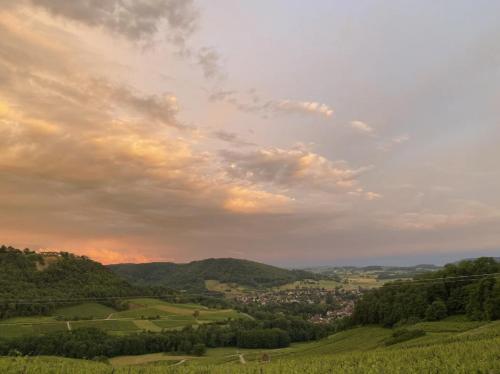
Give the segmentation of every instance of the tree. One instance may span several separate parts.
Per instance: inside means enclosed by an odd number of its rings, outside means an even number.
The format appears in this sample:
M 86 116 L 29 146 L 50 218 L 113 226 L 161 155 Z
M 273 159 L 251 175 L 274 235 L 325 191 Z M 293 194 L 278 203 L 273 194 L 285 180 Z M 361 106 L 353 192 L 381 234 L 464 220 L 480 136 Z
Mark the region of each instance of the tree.
M 335 303 L 335 300 L 332 294 L 333 293 L 328 293 L 325 300 L 326 304 L 331 305 Z
M 206 350 L 206 346 L 204 344 L 198 343 L 200 344 L 195 344 L 192 349 L 192 353 L 197 356 L 202 356 L 205 354 Z
M 447 311 L 445 303 L 441 300 L 440 299 L 435 301 L 430 305 L 428 307 L 426 310 L 425 315 L 426 320 L 431 321 L 435 321 L 440 320 L 446 317 L 447 315 Z

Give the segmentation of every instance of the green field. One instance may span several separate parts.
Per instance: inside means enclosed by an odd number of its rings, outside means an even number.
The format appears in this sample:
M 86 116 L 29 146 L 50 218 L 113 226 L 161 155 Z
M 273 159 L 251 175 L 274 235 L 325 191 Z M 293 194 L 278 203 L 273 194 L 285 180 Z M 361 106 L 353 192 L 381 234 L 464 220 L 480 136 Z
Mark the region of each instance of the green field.
M 323 288 L 328 290 L 332 290 L 338 287 L 343 285 L 335 280 L 303 280 L 301 281 L 297 281 L 290 283 L 285 284 L 281 286 L 277 287 L 277 289 L 284 290 L 294 289 L 299 288 Z
M 324 279 L 320 280 L 306 280 L 291 282 L 275 288 L 281 290 L 286 290 L 300 288 L 323 288 L 327 290 L 332 290 L 338 287 L 349 289 L 357 289 L 358 287 L 369 288 L 374 288 L 379 287 L 383 285 L 385 281 L 378 280 L 375 276 L 367 275 L 361 276 L 358 274 L 354 275 L 346 275 L 344 279 L 346 283 L 333 280 Z
M 220 292 L 225 294 L 226 296 L 231 297 L 239 296 L 244 294 L 253 289 L 240 285 L 233 283 L 226 283 L 220 282 L 216 280 L 205 280 L 205 286 L 207 290 L 212 291 Z
M 78 305 L 65 307 L 57 309 L 53 314 L 56 316 L 61 316 L 67 319 L 73 320 L 77 319 L 88 318 L 102 319 L 117 311 L 109 307 L 96 303 L 84 303 Z
M 86 303 L 57 309 L 51 316 L 19 317 L 0 321 L 0 338 L 10 338 L 35 334 L 41 334 L 52 331 L 74 329 L 88 327 L 95 327 L 113 334 L 126 334 L 135 332 L 146 331 L 158 332 L 164 329 L 178 329 L 187 326 L 239 318 L 248 318 L 247 316 L 230 309 L 209 309 L 204 306 L 196 304 L 177 304 L 149 298 L 129 299 L 130 310 L 118 312 L 106 306 L 95 303 Z M 56 321 L 59 317 L 64 317 L 65 321 Z M 199 314 L 198 318 L 193 317 L 196 310 Z
M 346 373 L 473 373 L 500 373 L 500 321 L 487 323 L 467 322 L 460 328 L 462 322 L 450 320 L 438 322 L 428 322 L 415 325 L 408 328 L 422 328 L 428 333 L 424 336 L 388 347 L 384 346 L 384 340 L 391 334 L 391 330 L 378 327 L 361 327 L 339 333 L 317 342 L 294 344 L 288 348 L 273 350 L 262 350 L 238 349 L 233 347 L 209 349 L 204 357 L 178 356 L 159 353 L 139 356 L 124 356 L 111 359 L 109 364 L 94 363 L 87 361 L 48 357 L 20 358 L 0 358 L 0 373 L 11 373 L 41 374 L 50 373 L 129 373 L 134 374 L 177 373 L 181 374 L 202 373 L 224 374 L 235 373 L 266 373 L 270 374 L 287 373 L 295 374 Z M 271 363 L 261 363 L 260 359 L 265 351 L 271 358 Z M 245 364 L 241 363 L 240 354 L 244 359 Z
M 70 322 L 71 327 L 72 329 L 93 327 L 101 329 L 107 332 L 132 332 L 139 331 L 139 327 L 135 324 L 133 320 L 95 320 L 93 321 L 80 321 Z

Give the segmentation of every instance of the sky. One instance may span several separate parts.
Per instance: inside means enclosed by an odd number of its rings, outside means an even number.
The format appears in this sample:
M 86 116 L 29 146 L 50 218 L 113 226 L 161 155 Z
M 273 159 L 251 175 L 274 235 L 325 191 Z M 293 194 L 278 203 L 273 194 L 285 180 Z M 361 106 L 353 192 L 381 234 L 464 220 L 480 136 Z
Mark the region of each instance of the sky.
M 500 253 L 500 23 L 500 1 L 304 1 L 80 0 L 0 0 L 0 243 L 39 250 L 64 250 L 88 256 L 104 263 L 164 261 L 184 262 L 211 257 L 236 257 L 289 266 L 330 264 L 405 263 L 435 262 Z

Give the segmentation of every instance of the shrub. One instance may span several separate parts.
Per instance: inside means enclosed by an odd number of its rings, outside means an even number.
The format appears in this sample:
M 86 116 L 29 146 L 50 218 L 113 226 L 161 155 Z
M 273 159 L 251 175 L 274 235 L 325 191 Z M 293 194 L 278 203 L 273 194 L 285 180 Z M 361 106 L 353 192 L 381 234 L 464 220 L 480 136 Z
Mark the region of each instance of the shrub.
M 197 356 L 202 356 L 205 354 L 206 350 L 206 346 L 203 344 L 195 344 L 192 349 L 192 353 Z
M 425 335 L 425 331 L 420 329 L 411 329 L 413 330 L 405 329 L 397 329 L 399 330 L 395 330 L 392 334 L 391 337 L 385 340 L 385 345 L 387 346 L 391 345 L 410 340 L 415 338 L 420 337 Z

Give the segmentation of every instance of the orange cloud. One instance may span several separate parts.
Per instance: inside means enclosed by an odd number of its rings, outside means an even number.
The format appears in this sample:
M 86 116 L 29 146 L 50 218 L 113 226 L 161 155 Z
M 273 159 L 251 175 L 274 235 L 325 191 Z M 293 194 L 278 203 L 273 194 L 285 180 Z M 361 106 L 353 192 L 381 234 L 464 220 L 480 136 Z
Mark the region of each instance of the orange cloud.
M 293 199 L 281 194 L 276 194 L 244 187 L 233 187 L 228 190 L 228 196 L 223 205 L 226 210 L 237 213 L 255 214 L 260 213 L 279 213 L 290 212 L 293 204 Z

